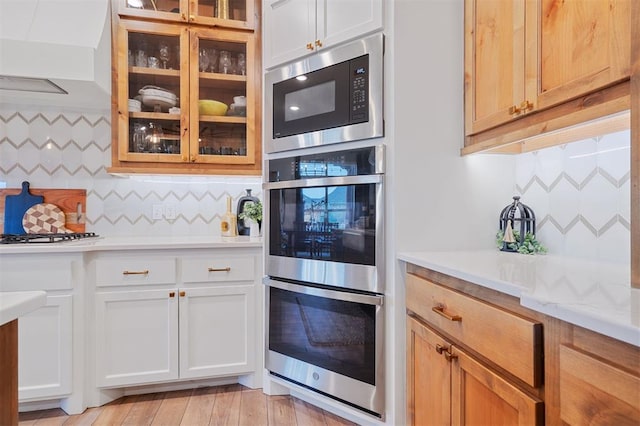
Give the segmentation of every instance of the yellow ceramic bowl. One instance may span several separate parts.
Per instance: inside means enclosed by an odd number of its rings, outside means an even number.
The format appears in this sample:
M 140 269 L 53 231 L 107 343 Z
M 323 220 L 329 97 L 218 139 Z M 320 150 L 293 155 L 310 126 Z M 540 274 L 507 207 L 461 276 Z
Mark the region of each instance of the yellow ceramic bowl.
M 207 115 L 222 116 L 226 114 L 228 107 L 227 105 L 221 102 L 214 100 L 199 100 L 199 115 Z

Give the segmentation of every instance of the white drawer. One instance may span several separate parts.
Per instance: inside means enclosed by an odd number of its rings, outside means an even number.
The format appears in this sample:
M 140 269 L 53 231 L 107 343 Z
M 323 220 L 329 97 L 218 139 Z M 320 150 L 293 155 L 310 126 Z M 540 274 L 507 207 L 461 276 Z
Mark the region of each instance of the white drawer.
M 0 259 L 0 291 L 19 291 L 42 290 L 64 290 L 73 288 L 73 271 L 74 257 L 66 255 L 49 254 L 45 256 L 41 255 L 3 255 Z
M 253 281 L 255 278 L 255 268 L 256 256 L 244 255 L 242 256 L 203 256 L 180 259 L 181 265 L 181 282 L 186 283 L 217 282 L 242 281 Z
M 96 285 L 100 287 L 105 286 L 153 285 L 162 284 L 176 284 L 176 259 L 173 257 L 158 257 L 156 258 L 139 256 L 129 258 L 96 259 L 95 263 Z

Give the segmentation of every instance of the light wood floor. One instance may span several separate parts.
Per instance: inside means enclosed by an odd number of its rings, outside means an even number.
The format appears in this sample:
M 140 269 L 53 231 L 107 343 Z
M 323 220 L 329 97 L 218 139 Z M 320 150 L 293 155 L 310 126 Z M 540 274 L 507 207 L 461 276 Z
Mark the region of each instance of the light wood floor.
M 101 407 L 87 409 L 83 414 L 70 416 L 60 409 L 20 413 L 19 426 L 34 425 L 41 426 L 48 425 L 164 425 L 168 426 L 181 425 L 185 426 L 218 425 L 256 426 L 268 425 L 287 426 L 291 425 L 306 426 L 324 425 L 328 426 L 351 425 L 355 424 L 291 396 L 267 396 L 259 389 L 250 389 L 237 384 L 231 385 L 162 393 L 128 396 L 119 399 Z

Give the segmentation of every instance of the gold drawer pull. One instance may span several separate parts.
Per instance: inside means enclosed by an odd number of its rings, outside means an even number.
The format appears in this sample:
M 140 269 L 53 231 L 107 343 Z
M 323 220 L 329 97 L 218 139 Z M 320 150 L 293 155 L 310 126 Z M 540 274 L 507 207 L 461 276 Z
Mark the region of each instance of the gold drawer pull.
M 441 304 L 438 305 L 433 307 L 432 311 L 441 316 L 451 321 L 458 322 L 462 321 L 462 317 L 458 315 L 451 315 L 445 312 L 445 306 Z
M 185 297 L 186 293 L 185 291 L 180 291 L 179 294 L 180 297 Z
M 208 272 L 230 272 L 231 268 L 230 267 L 227 267 L 223 268 L 208 268 Z
M 127 270 L 123 271 L 123 275 L 147 275 L 149 274 L 149 270 L 139 271 L 125 271 Z

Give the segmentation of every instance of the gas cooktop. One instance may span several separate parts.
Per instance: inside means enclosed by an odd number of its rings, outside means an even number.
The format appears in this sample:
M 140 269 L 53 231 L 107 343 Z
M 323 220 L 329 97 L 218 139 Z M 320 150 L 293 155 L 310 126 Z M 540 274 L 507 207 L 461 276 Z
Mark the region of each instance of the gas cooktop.
M 37 234 L 0 234 L 0 244 L 14 244 L 37 243 L 52 243 L 69 241 L 73 241 L 86 238 L 98 237 L 98 235 L 92 232 L 87 232 L 83 233 L 59 233 Z

